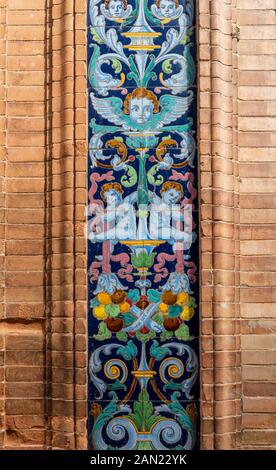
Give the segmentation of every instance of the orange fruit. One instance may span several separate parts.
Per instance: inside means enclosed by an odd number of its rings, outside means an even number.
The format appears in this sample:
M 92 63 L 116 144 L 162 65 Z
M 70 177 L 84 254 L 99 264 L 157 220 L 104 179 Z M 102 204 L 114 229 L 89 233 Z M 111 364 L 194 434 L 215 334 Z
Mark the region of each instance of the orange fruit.
M 127 302 L 123 302 L 125 303 L 120 304 L 120 309 L 121 313 L 128 313 L 130 310 L 130 304 Z
M 168 308 L 167 304 L 163 303 L 162 302 L 159 306 L 159 310 L 165 315 L 168 314 Z
M 97 295 L 97 300 L 98 300 L 100 304 L 107 305 L 111 303 L 111 297 L 108 293 L 104 292 L 102 292 Z

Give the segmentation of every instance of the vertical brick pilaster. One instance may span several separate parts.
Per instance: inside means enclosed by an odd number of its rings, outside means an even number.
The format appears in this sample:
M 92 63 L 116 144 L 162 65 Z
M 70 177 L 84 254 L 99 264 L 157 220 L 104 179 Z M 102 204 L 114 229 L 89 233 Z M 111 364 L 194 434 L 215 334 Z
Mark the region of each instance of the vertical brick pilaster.
M 275 362 L 276 358 L 276 299 L 275 295 L 276 275 L 275 237 L 276 233 L 276 202 L 275 198 L 276 146 L 275 132 L 276 128 L 276 26 L 275 1 L 237 0 L 237 23 L 239 30 L 239 40 L 237 45 L 238 57 L 238 105 L 239 109 L 238 124 L 238 152 L 240 171 L 240 189 L 241 277 L 240 281 L 241 299 L 242 385 L 242 427 L 241 444 L 244 449 L 276 450 L 275 432 L 276 424 L 275 414 L 276 406 Z
M 201 391 L 201 447 L 204 449 L 212 449 L 214 445 L 214 417 L 213 419 L 214 405 L 213 366 L 213 346 L 212 339 L 204 334 L 209 324 L 209 331 L 213 332 L 212 303 L 212 289 L 208 282 L 204 282 L 204 278 L 209 272 L 212 276 L 212 260 L 211 239 L 212 235 L 211 208 L 212 194 L 210 173 L 211 169 L 211 111 L 210 107 L 211 99 L 210 88 L 211 72 L 210 25 L 210 9 L 209 1 L 204 1 L 198 2 L 198 56 L 199 118 L 198 144 L 200 179 L 200 209 L 201 237 L 200 244 L 201 296 L 201 329 L 200 333 Z
M 86 12 L 86 0 L 75 2 L 54 0 L 48 3 L 47 74 L 48 93 L 47 98 L 47 275 L 46 283 L 47 301 L 47 366 L 48 400 L 47 413 L 49 417 L 47 448 L 60 449 L 77 449 L 86 448 L 86 341 L 86 241 L 84 237 L 86 186 L 86 48 L 85 40 Z
M 239 447 L 240 412 L 240 351 L 239 328 L 239 287 L 238 264 L 239 252 L 238 168 L 235 148 L 236 144 L 235 130 L 236 124 L 235 91 L 235 58 L 233 9 L 234 5 L 231 0 L 200 2 L 199 30 L 200 140 L 201 191 L 201 219 L 202 223 L 201 258 L 202 262 L 201 281 L 202 319 L 201 323 L 202 383 L 202 448 L 226 449 Z
M 5 264 L 4 268 L 5 296 L 5 305 L 0 326 L 5 348 L 5 449 L 38 449 L 44 447 L 45 433 L 43 427 L 45 422 L 44 409 L 44 294 L 43 280 L 44 274 L 43 248 L 44 244 L 44 168 L 45 148 L 44 85 L 45 80 L 44 51 L 44 37 L 45 31 L 44 2 L 23 2 L 17 0 L 6 2 L 6 10 L 4 22 L 6 49 L 5 63 L 2 64 L 5 72 L 5 121 L 6 137 L 4 197 L 5 201 Z M 5 2 L 1 1 L 1 6 L 5 7 Z
M 5 316 L 5 241 L 5 225 L 6 213 L 5 208 L 6 204 L 5 185 L 6 163 L 6 76 L 6 63 L 7 59 L 6 48 L 6 0 L 1 0 L 0 3 L 0 274 L 0 358 L 0 449 L 4 447 L 5 430 L 6 426 L 5 413 L 5 338 L 3 328 L 3 323 Z

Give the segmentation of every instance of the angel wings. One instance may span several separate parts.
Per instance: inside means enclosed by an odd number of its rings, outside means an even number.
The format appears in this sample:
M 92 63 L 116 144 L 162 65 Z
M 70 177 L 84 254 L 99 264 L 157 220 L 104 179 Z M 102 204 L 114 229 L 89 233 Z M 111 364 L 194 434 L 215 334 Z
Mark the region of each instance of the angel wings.
M 142 95 L 131 93 L 127 105 L 119 97 L 97 98 L 92 92 L 90 95 L 93 107 L 97 114 L 122 130 L 136 131 L 151 130 L 162 130 L 163 127 L 176 121 L 187 113 L 193 99 L 193 93 L 190 89 L 187 96 L 181 97 L 170 95 L 162 95 L 159 101 L 152 91 Z

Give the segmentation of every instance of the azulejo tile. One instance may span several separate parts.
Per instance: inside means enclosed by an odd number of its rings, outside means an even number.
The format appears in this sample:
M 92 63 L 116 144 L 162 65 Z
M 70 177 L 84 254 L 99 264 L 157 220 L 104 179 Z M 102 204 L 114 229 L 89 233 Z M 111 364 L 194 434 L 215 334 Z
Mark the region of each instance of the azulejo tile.
M 195 87 L 196 71 L 196 64 L 192 58 L 194 46 L 192 42 L 175 50 L 173 58 L 166 58 L 168 53 L 159 51 L 159 55 L 155 53 L 143 54 L 135 55 L 133 51 L 128 51 L 127 46 L 123 46 L 120 42 L 119 53 L 116 47 L 101 47 L 96 43 L 92 43 L 88 50 L 88 85 L 99 89 L 99 93 L 106 97 L 109 89 L 124 88 L 156 88 L 157 93 L 163 90 L 174 95 L 180 95 L 188 89 Z M 160 46 L 167 43 L 166 38 L 160 38 Z
M 199 404 L 195 401 L 179 401 L 176 393 L 172 401 L 165 402 L 151 402 L 149 395 L 145 390 L 141 391 L 137 400 L 133 402 L 119 402 L 115 393 L 111 402 L 89 402 L 89 422 L 90 426 L 89 441 L 91 447 L 96 450 L 192 450 L 197 446 L 198 426 L 198 416 Z
M 124 84 L 117 86 L 108 85 L 108 89 L 99 86 L 89 87 L 89 111 L 92 117 L 98 116 L 97 121 L 106 120 L 112 123 L 118 127 L 123 131 L 144 132 L 142 131 L 154 130 L 158 131 L 164 127 L 166 129 L 173 123 L 180 126 L 177 120 L 181 118 L 182 125 L 185 124 L 186 116 L 191 114 L 195 105 L 196 92 L 193 88 L 182 89 L 176 86 L 167 87 L 157 86 L 146 87 Z M 169 127 L 170 132 L 178 131 L 178 126 L 174 129 Z M 179 126 L 179 130 L 183 129 Z
M 198 206 L 196 183 L 197 168 L 196 127 L 196 85 L 194 13 L 193 1 L 167 0 L 91 0 L 89 4 L 88 29 L 89 168 L 88 173 L 88 273 L 89 293 L 88 316 L 89 342 L 89 441 L 92 449 L 190 449 L 195 447 L 198 433 L 196 422 L 199 392 L 198 379 L 199 368 L 198 355 Z M 182 211 L 187 204 L 188 215 Z
M 91 0 L 89 4 L 88 45 L 88 75 L 90 86 L 100 86 L 104 93 L 110 87 L 124 83 L 126 87 L 175 87 L 184 90 L 194 85 L 196 77 L 196 67 L 194 59 L 195 51 L 195 33 L 193 23 L 193 5 L 191 0 L 187 0 L 182 6 L 178 0 L 156 0 L 156 2 L 136 1 L 131 5 L 127 0 Z M 118 13 L 112 19 L 107 9 L 117 7 Z M 168 18 L 164 17 L 166 9 Z
M 148 287 L 145 294 L 141 294 L 140 284 L 141 280 L 139 273 L 140 258 L 126 251 L 117 251 L 110 257 L 112 264 L 118 275 L 112 276 L 112 280 L 118 284 L 123 276 L 128 272 L 128 286 L 126 290 L 125 283 L 118 285 L 124 289 L 115 289 L 113 294 L 108 294 L 106 290 L 99 289 L 99 283 L 91 274 L 90 285 L 89 322 L 94 325 L 93 334 L 98 334 L 98 323 L 104 321 L 101 332 L 106 331 L 103 339 L 111 337 L 111 333 L 124 332 L 123 338 L 138 336 L 141 329 L 145 329 L 152 339 L 159 335 L 164 336 L 166 331 L 181 337 L 184 322 L 186 331 L 190 331 L 190 325 L 198 321 L 198 290 L 196 266 L 190 262 L 185 263 L 188 267 L 189 276 L 185 272 L 176 272 L 183 256 L 182 250 L 173 254 L 172 247 L 164 248 L 167 244 L 162 244 L 163 247 L 156 260 L 151 258 L 153 267 L 146 270 L 147 276 L 143 272 L 142 280 L 146 277 Z M 183 337 L 198 336 L 194 327 L 190 333 L 186 333 Z M 124 268 L 120 268 L 120 260 L 123 256 L 124 260 Z M 106 276 L 100 275 L 100 282 L 106 279 Z M 143 245 L 141 249 L 143 254 L 147 247 Z M 189 275 L 195 281 L 190 283 Z M 112 324 L 111 319 L 117 319 Z
M 198 395 L 198 387 L 197 382 L 199 371 L 199 363 L 197 355 L 198 339 L 192 337 L 187 329 L 177 329 L 174 336 L 171 331 L 164 329 L 163 333 L 154 337 L 143 332 L 143 326 L 135 336 L 134 330 L 126 335 L 124 331 L 116 334 L 112 333 L 103 337 L 101 330 L 89 339 L 89 379 L 91 386 L 88 399 L 109 401 L 114 393 L 120 401 L 137 400 L 141 390 L 146 390 L 152 401 L 164 400 L 166 402 L 171 401 L 176 393 L 179 400 L 195 400 Z
M 149 29 L 154 31 L 159 28 L 180 26 L 181 24 L 192 26 L 194 22 L 194 0 L 147 0 L 146 2 L 143 0 L 88 0 L 88 26 L 93 25 L 93 26 L 106 25 L 108 29 L 113 28 L 130 29 L 136 26 L 145 26 L 146 19 L 146 25 Z

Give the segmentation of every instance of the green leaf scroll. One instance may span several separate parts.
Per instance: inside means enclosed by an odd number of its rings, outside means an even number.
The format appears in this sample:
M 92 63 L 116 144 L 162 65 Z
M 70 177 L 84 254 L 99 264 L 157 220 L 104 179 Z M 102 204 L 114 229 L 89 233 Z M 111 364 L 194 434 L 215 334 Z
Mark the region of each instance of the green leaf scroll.
M 149 432 L 151 428 L 156 422 L 160 420 L 160 416 L 154 414 L 154 409 L 152 404 L 149 398 L 147 391 L 143 389 L 139 394 L 138 401 L 134 403 L 133 408 L 133 412 L 129 414 L 129 419 L 135 424 L 139 432 Z
M 98 327 L 98 333 L 94 335 L 94 338 L 98 341 L 103 341 L 107 339 L 111 338 L 112 334 L 111 333 L 108 329 L 106 324 L 104 323 L 106 322 L 101 322 Z

